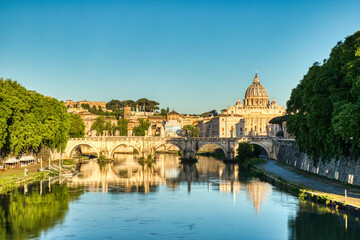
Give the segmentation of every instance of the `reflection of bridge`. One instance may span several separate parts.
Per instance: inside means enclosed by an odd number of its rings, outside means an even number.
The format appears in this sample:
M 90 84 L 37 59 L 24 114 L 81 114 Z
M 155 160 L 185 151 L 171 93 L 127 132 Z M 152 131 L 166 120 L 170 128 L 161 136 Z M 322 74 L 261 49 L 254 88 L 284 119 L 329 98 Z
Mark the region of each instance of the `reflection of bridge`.
M 146 156 L 150 154 L 154 155 L 157 150 L 161 147 L 168 144 L 176 146 L 181 153 L 184 159 L 195 159 L 196 154 L 200 148 L 206 145 L 211 144 L 219 146 L 223 151 L 227 159 L 232 160 L 236 155 L 236 150 L 240 142 L 247 142 L 259 145 L 265 149 L 269 158 L 277 159 L 277 147 L 276 140 L 266 137 L 238 138 L 202 138 L 180 137 L 151 137 L 147 136 L 143 137 L 126 137 L 99 137 L 77 138 L 69 139 L 64 154 L 68 157 L 72 157 L 75 150 L 82 145 L 86 145 L 92 148 L 97 155 L 104 154 L 107 158 L 112 158 L 117 147 L 122 146 L 133 147 L 142 156 Z

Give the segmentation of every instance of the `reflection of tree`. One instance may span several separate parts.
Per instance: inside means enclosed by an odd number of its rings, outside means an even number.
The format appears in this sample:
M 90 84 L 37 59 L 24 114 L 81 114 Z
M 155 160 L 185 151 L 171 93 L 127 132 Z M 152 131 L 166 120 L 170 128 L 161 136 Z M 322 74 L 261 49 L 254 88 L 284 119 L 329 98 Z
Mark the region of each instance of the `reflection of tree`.
M 262 182 L 258 180 L 254 180 L 246 184 L 247 191 L 247 195 L 251 201 L 252 201 L 255 208 L 256 213 L 258 213 L 261 205 L 265 200 L 266 202 L 267 196 L 268 196 L 271 189 L 270 185 L 268 183 Z
M 359 222 L 353 217 L 348 219 L 348 218 L 345 214 L 333 213 L 331 212 L 330 208 L 318 205 L 311 202 L 301 201 L 300 204 L 300 208 L 295 217 L 289 219 L 288 223 L 289 233 L 289 239 L 304 240 L 313 239 L 322 240 L 355 239 L 359 239 L 360 229 Z
M 78 198 L 83 193 L 80 191 L 69 191 L 68 185 L 51 185 L 51 192 L 48 192 L 48 188 L 44 190 L 42 196 L 40 193 L 39 186 L 32 187 L 27 195 L 16 191 L 14 193 L 0 196 L 0 239 L 10 238 L 15 239 L 25 239 L 30 237 L 39 236 L 41 231 L 48 229 L 64 219 L 67 211 L 69 202 Z

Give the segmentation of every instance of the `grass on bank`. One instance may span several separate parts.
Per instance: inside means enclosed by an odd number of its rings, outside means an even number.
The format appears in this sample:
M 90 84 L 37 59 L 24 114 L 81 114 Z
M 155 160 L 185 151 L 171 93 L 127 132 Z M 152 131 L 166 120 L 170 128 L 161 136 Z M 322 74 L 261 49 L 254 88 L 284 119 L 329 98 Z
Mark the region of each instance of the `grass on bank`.
M 25 167 L 21 167 L 23 168 L 7 169 L 6 168 L 4 172 L 0 172 L 0 185 L 2 185 L 8 182 L 9 182 L 25 177 L 24 173 L 25 169 Z M 28 175 L 26 176 L 31 176 L 36 174 L 37 173 L 39 168 L 40 168 L 40 164 L 35 164 L 37 165 L 31 165 L 26 167 L 28 170 Z
M 245 169 L 250 171 L 253 166 L 261 164 L 266 163 L 267 160 L 264 159 L 259 157 L 255 157 L 251 158 L 243 159 L 238 160 L 240 166 Z

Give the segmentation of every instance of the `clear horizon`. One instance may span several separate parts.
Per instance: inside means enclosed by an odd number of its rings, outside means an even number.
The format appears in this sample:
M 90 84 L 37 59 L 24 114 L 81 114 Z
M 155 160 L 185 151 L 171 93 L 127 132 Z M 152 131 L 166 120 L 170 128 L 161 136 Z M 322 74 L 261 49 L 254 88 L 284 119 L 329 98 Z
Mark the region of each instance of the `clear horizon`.
M 256 71 L 262 84 L 266 87 L 270 99 L 275 98 L 278 103 L 285 106 L 292 90 L 299 82 L 314 62 L 322 62 L 329 54 L 336 43 L 360 29 L 359 1 L 196 1 L 65 1 L 38 1 L 0 1 L 0 77 L 10 78 L 27 88 L 64 101 L 68 99 L 74 100 L 103 101 L 147 98 L 160 102 L 160 108 L 168 107 L 180 113 L 192 113 L 199 114 L 214 109 L 218 111 L 234 104 L 238 98 L 243 100 L 246 89 L 252 82 Z

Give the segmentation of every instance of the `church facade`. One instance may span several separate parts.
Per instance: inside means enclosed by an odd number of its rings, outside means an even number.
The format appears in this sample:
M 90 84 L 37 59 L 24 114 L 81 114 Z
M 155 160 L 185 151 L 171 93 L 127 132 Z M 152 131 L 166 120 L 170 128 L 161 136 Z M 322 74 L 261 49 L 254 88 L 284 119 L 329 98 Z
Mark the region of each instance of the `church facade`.
M 286 109 L 280 105 L 278 105 L 274 99 L 270 102 L 266 88 L 261 84 L 256 73 L 252 84 L 247 89 L 242 103 L 240 99 L 233 106 L 229 106 L 226 110 L 222 111 L 220 115 L 213 118 L 208 122 L 200 124 L 201 128 L 201 135 L 205 137 L 225 137 L 264 136 L 268 135 L 271 126 L 269 122 L 272 118 L 285 115 Z

